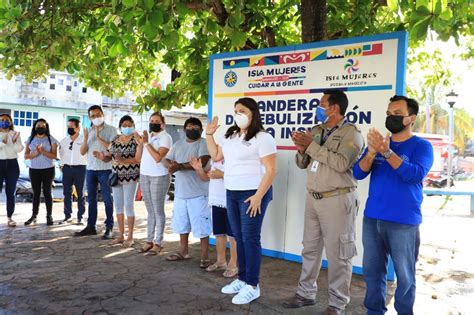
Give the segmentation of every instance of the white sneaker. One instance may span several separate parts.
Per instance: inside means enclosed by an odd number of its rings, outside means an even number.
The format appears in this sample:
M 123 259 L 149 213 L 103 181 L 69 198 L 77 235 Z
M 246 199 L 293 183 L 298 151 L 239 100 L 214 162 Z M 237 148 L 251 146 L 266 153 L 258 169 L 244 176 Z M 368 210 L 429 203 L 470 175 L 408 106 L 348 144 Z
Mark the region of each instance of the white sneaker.
M 241 289 L 237 295 L 233 297 L 232 302 L 234 304 L 240 305 L 244 304 L 247 304 L 260 297 L 260 289 L 258 284 L 255 289 L 250 285 L 246 285 L 245 287 Z
M 234 294 L 239 293 L 239 292 L 242 288 L 246 286 L 246 283 L 238 279 L 235 280 L 221 289 L 221 292 L 225 294 Z

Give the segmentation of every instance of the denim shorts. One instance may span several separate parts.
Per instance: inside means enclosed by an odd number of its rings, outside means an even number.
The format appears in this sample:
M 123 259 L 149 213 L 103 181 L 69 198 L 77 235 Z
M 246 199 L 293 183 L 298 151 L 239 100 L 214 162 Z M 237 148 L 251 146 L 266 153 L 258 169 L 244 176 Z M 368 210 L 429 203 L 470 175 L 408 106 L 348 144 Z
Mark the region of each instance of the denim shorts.
M 227 209 L 225 208 L 220 207 L 216 206 L 212 206 L 212 218 L 213 234 L 217 236 L 224 235 L 233 236 L 230 227 L 228 220 L 227 213 Z

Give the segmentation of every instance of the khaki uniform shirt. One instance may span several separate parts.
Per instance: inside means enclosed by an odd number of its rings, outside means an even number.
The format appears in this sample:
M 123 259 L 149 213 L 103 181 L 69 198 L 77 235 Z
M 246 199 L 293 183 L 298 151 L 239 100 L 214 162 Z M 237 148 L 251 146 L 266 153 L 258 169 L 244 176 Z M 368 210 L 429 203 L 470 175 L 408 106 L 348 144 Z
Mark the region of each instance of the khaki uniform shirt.
M 341 119 L 336 128 L 321 146 L 320 144 L 322 139 L 330 130 L 326 129 L 325 124 L 321 124 L 312 128 L 312 133 L 314 137 L 314 141 L 309 145 L 304 154 L 296 153 L 296 163 L 299 168 L 303 169 L 307 168 L 307 190 L 313 192 L 326 192 L 349 187 L 356 187 L 357 183 L 353 176 L 352 167 L 359 157 L 362 152 L 364 145 L 364 139 L 359 129 L 353 124 Z

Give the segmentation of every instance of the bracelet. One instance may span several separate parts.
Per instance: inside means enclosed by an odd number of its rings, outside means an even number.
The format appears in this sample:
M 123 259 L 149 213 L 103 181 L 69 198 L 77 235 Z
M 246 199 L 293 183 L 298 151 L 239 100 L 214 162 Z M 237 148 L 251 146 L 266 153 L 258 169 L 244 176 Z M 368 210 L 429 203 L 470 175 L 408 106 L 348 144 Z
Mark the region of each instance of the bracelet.
M 213 134 L 206 133 L 207 136 L 213 136 Z

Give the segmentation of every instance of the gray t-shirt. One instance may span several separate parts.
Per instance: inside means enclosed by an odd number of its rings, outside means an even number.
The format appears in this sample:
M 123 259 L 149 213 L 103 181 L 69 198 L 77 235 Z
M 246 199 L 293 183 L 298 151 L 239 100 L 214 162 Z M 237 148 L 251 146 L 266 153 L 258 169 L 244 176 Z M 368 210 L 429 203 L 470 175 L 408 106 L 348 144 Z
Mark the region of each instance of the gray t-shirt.
M 184 199 L 195 198 L 201 196 L 208 196 L 208 182 L 202 181 L 198 176 L 194 170 L 175 171 L 175 195 L 177 198 Z M 196 141 L 190 143 L 183 139 L 177 141 L 169 152 L 166 158 L 172 161 L 174 160 L 178 163 L 186 163 L 190 161 L 191 157 L 199 157 L 209 155 L 205 138 L 201 138 Z
M 93 155 L 93 151 L 106 152 L 108 148 L 104 147 L 97 138 L 95 129 L 91 127 L 88 128 L 89 134 L 88 140 L 87 163 L 87 170 L 111 170 L 112 166 L 112 162 L 104 162 L 94 157 Z M 117 135 L 117 131 L 115 127 L 109 125 L 104 123 L 104 127 L 99 130 L 99 134 L 102 139 L 110 143 Z

